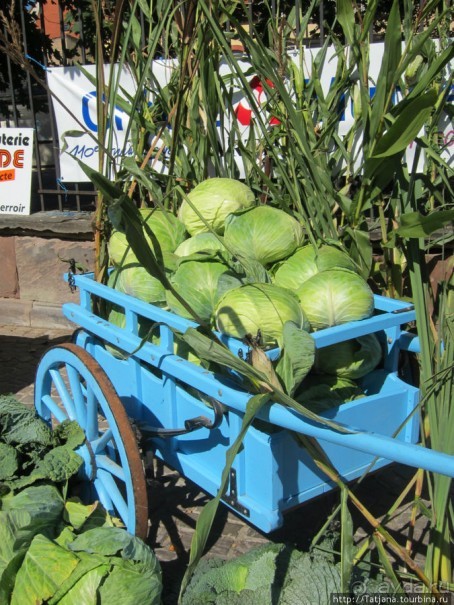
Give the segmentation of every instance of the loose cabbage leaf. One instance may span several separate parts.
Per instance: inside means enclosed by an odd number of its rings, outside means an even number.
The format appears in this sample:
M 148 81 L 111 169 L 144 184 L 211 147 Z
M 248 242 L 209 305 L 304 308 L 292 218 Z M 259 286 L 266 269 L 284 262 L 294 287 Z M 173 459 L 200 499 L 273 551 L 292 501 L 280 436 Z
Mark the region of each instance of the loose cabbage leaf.
M 23 548 L 13 555 L 6 566 L 2 569 L 0 566 L 0 603 L 10 603 L 11 595 L 14 588 L 14 584 L 17 572 L 21 565 L 27 549 Z
M 51 429 L 38 417 L 34 411 L 19 402 L 11 396 L 0 395 L 0 438 L 4 443 L 11 444 L 27 444 L 31 442 L 45 446 L 53 446 L 53 437 Z
M 83 462 L 83 458 L 66 446 L 58 446 L 46 453 L 42 460 L 40 460 L 30 474 L 19 478 L 9 483 L 16 489 L 21 489 L 34 483 L 41 480 L 49 480 L 57 483 L 67 480 L 78 471 Z
M 198 566 L 182 598 L 182 605 L 218 605 L 222 603 L 232 605 L 258 605 L 275 602 L 281 605 L 328 605 L 332 593 L 340 592 L 340 572 L 338 566 L 321 557 L 314 557 L 308 553 L 298 551 L 292 547 L 281 544 L 265 544 L 227 562 L 217 559 L 205 560 Z
M 31 521 L 31 515 L 26 511 L 18 511 L 7 512 L 0 511 L 0 587 L 3 587 L 4 580 L 3 576 L 10 562 L 21 550 L 26 542 L 31 540 L 36 532 L 30 525 Z
M 79 563 L 78 557 L 66 549 L 61 547 L 39 533 L 34 538 L 17 573 L 15 584 L 11 600 L 11 605 L 33 605 L 50 599 L 61 584 L 68 578 Z
M 78 536 L 68 547 L 74 552 L 83 551 L 92 554 L 108 556 L 120 556 L 125 560 L 130 560 L 138 562 L 157 571 L 159 570 L 159 563 L 152 550 L 147 547 L 140 539 L 130 534 L 125 530 L 121 528 L 107 527 L 101 527 L 88 530 Z
M 331 563 L 320 557 L 313 558 L 307 553 L 303 552 L 293 551 L 287 575 L 287 580 L 281 593 L 279 603 L 282 605 L 313 605 L 315 602 L 318 605 L 329 605 L 332 601 L 332 594 L 341 592 L 340 570 L 338 566 Z
M 80 529 L 91 515 L 98 507 L 98 502 L 89 505 L 85 505 L 75 499 L 70 499 L 65 502 L 64 520 L 76 530 Z
M 160 605 L 162 588 L 161 577 L 157 574 L 155 569 L 141 565 L 136 565 L 130 561 L 124 561 L 115 565 L 111 572 L 108 574 L 99 591 L 102 603 L 108 603 L 111 605 L 137 605 L 143 603 L 149 605 Z
M 36 533 L 38 531 L 44 531 L 46 527 L 54 528 L 61 516 L 64 506 L 63 499 L 58 489 L 52 485 L 40 485 L 38 486 L 31 486 L 21 491 L 15 495 L 10 494 L 2 499 L 2 510 L 0 514 L 19 514 L 21 511 L 30 514 L 30 527 L 23 525 L 27 532 L 32 531 Z M 20 536 L 16 536 L 16 540 L 19 545 L 21 541 Z M 3 525 L 0 523 L 0 532 Z M 0 540 L 0 549 L 2 544 Z
M 7 479 L 9 479 L 15 475 L 19 467 L 18 453 L 15 448 L 9 445 L 0 442 L 0 458 L 1 462 L 0 469 L 0 481 Z
M 64 420 L 63 422 L 57 425 L 53 431 L 56 442 L 60 445 L 64 445 L 71 449 L 75 449 L 84 443 L 85 439 L 85 435 L 81 427 L 76 421 Z
M 72 573 L 62 582 L 47 605 L 72 605 L 76 603 L 91 605 L 91 603 L 97 604 L 97 591 L 100 583 L 103 578 L 111 569 L 112 566 L 110 558 L 106 557 L 84 553 L 77 553 L 79 563 Z M 83 594 L 85 598 L 79 600 L 75 599 L 78 594 Z
M 49 605 L 53 605 L 53 603 L 60 605 L 73 605 L 77 603 L 85 605 L 97 605 L 99 601 L 98 596 L 98 590 L 101 582 L 108 572 L 110 568 L 110 564 L 105 564 L 92 569 L 83 575 L 74 585 L 71 589 L 69 589 L 63 597 L 55 601 L 49 601 Z
M 315 346 L 313 338 L 305 331 L 300 328 L 293 322 L 288 322 L 284 323 L 282 336 L 281 355 L 276 366 L 276 372 L 285 386 L 285 390 L 289 396 L 293 397 L 297 388 L 309 372 L 313 365 L 315 353 Z
M 80 456 L 66 446 L 58 446 L 47 453 L 36 469 L 36 474 L 42 474 L 43 478 L 49 479 L 54 482 L 59 482 L 68 480 L 71 476 L 77 472 L 84 461 Z

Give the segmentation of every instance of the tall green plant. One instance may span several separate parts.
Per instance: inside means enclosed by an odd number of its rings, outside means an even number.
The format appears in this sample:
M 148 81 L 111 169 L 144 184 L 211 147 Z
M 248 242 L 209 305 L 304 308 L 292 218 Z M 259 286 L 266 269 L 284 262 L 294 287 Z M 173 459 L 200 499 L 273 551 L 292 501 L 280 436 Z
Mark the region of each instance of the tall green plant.
M 370 225 L 378 223 L 385 270 L 376 285 L 391 294 L 403 294 L 403 266 L 410 265 L 410 293 L 416 308 L 421 349 L 422 395 L 427 416 L 425 440 L 434 448 L 452 452 L 452 345 L 452 292 L 447 288 L 437 330 L 427 309 L 428 283 L 424 258 L 425 237 L 452 221 L 452 175 L 433 136 L 452 81 L 442 79 L 454 54 L 444 37 L 437 53 L 431 37 L 443 29 L 450 10 L 431 0 L 414 15 L 412 2 L 403 2 L 404 15 L 395 1 L 387 19 L 384 58 L 376 83 L 371 81 L 369 32 L 376 18 L 377 2 L 368 2 L 364 14 L 358 12 L 350 0 L 337 0 L 337 18 L 323 47 L 314 56 L 303 45 L 303 35 L 318 2 L 312 1 L 299 30 L 293 13 L 287 21 L 274 16 L 271 7 L 266 34 L 257 30 L 245 3 L 239 1 L 147 0 L 117 1 L 109 21 L 111 29 L 110 56 L 106 57 L 103 3 L 91 0 L 98 41 L 96 78 L 100 156 L 98 171 L 86 170 L 99 191 L 96 219 L 98 277 L 103 280 L 107 266 L 106 241 L 110 223 L 123 228 L 140 262 L 170 290 L 171 286 L 154 253 L 147 248 L 136 205 L 162 206 L 176 211 L 187 190 L 208 176 L 238 176 L 241 164 L 246 182 L 268 203 L 292 213 L 303 222 L 309 241 L 333 241 L 347 248 L 365 276 L 374 276 Z M 319 468 L 341 488 L 342 548 L 342 575 L 345 588 L 351 568 L 353 553 L 348 502 L 357 507 L 383 541 L 399 556 L 428 588 L 450 576 L 450 562 L 447 546 L 452 535 L 452 509 L 448 498 L 450 481 L 439 476 L 429 477 L 433 513 L 431 542 L 424 574 L 406 552 L 345 485 L 316 443 L 303 439 Z M 252 380 L 254 394 L 245 418 L 243 431 L 269 397 L 293 408 L 296 403 L 265 374 L 242 364 L 237 370 Z M 107 126 L 117 104 L 128 114 L 127 141 L 132 145 L 134 156 L 115 161 L 109 154 L 113 133 Z M 220 494 L 202 517 L 194 538 L 190 572 L 203 551 Z M 206 331 L 203 336 L 187 335 L 197 350 L 220 348 L 219 355 L 230 368 L 235 359 Z M 240 91 L 251 107 L 252 121 L 247 138 L 235 111 Z M 337 69 L 329 90 L 323 89 L 322 78 L 331 45 L 336 49 Z M 151 63 L 164 53 L 170 75 L 167 84 L 157 82 Z M 343 106 L 353 102 L 355 122 L 344 136 L 339 133 Z M 137 85 L 133 94 L 122 90 L 119 75 L 126 68 Z M 260 101 L 250 88 L 250 81 L 255 75 L 265 92 Z M 414 165 L 407 166 L 406 149 L 413 142 L 416 149 Z M 245 51 L 241 58 L 232 49 L 232 37 L 240 41 Z M 383 548 L 379 548 L 385 569 L 392 570 Z M 293 57 L 286 51 L 290 40 L 298 52 Z M 227 463 L 231 463 L 241 438 L 229 453 Z M 103 69 L 108 57 L 111 64 L 109 73 Z M 377 88 L 373 98 L 369 91 L 371 83 Z M 248 15 L 247 28 L 240 15 Z M 221 75 L 221 64 L 229 74 Z
M 441 78 L 454 53 L 448 45 L 435 54 L 431 37 L 447 19 L 447 11 L 435 12 L 436 3 L 429 3 L 413 18 L 412 7 L 405 2 L 403 19 L 395 1 L 387 22 L 383 63 L 376 82 L 371 81 L 369 33 L 378 3 L 369 3 L 361 20 L 349 0 L 338 0 L 337 20 L 345 40 L 332 33 L 314 58 L 303 46 L 302 35 L 295 36 L 290 22 L 269 21 L 270 47 L 249 22 L 247 30 L 233 9 L 240 3 L 209 3 L 202 1 L 171 5 L 166 11 L 160 2 L 142 6 L 149 27 L 145 51 L 135 24 L 135 35 L 122 38 L 123 59 L 135 76 L 139 91 L 128 103 L 136 157 L 124 160 L 118 175 L 122 190 L 141 202 L 177 207 L 185 192 L 177 184 L 187 188 L 209 176 L 238 176 L 233 148 L 237 148 L 248 184 L 262 194 L 262 200 L 294 213 L 304 224 L 310 241 L 339 241 L 347 248 L 366 277 L 372 273 L 373 252 L 369 232 L 371 221 L 379 225 L 385 270 L 379 283 L 388 293 L 402 295 L 402 267 L 410 264 L 411 292 L 418 314 L 423 385 L 446 374 L 450 364 L 448 347 L 441 356 L 443 373 L 432 362 L 435 345 L 426 304 L 427 280 L 421 248 L 416 247 L 414 238 L 432 233 L 453 219 L 445 196 L 453 193 L 449 170 L 431 136 L 446 101 L 448 88 Z M 342 517 L 349 520 L 346 496 L 360 510 L 385 542 L 412 568 L 427 587 L 447 577 L 450 565 L 446 550 L 452 526 L 443 513 L 448 507 L 449 480 L 435 476 L 430 482 L 434 506 L 433 535 L 425 573 L 417 567 L 407 554 L 344 484 L 314 444 L 306 443 L 320 468 L 342 487 Z M 429 419 L 431 446 L 442 449 L 451 411 L 438 416 L 440 391 L 446 400 L 451 388 L 444 381 L 443 388 L 433 388 L 424 399 Z M 160 86 L 148 71 L 158 49 L 165 49 L 176 60 L 167 86 Z M 194 538 L 190 571 L 203 551 L 218 497 L 203 516 Z M 253 112 L 249 138 L 245 139 L 235 113 L 238 89 L 242 91 Z M 328 92 L 321 85 L 330 45 L 335 45 L 338 63 L 335 77 Z M 348 526 L 344 526 L 342 565 L 345 585 L 353 557 Z M 355 122 L 345 136 L 338 134 L 345 100 L 353 102 Z M 259 102 L 248 86 L 253 74 L 259 78 L 265 92 L 266 103 Z M 240 40 L 247 56 L 247 67 L 231 49 L 231 35 Z M 291 37 L 300 52 L 294 61 L 287 55 L 284 40 Z M 413 170 L 406 164 L 406 150 L 413 141 L 417 148 Z M 146 106 L 140 92 L 143 86 L 154 94 L 152 108 Z M 252 401 L 248 423 L 266 398 Z M 379 549 L 386 569 L 392 570 L 383 548 Z M 424 149 L 426 166 L 420 170 L 418 159 Z M 220 76 L 221 61 L 228 67 L 229 76 Z M 157 169 L 157 158 L 163 161 L 166 171 Z M 376 92 L 372 99 L 368 90 L 373 82 Z M 221 119 L 220 130 L 215 126 L 219 116 L 230 116 Z M 153 141 L 145 152 L 147 136 Z M 97 183 L 109 190 L 104 180 Z M 232 33 L 225 32 L 228 21 Z M 310 75 L 304 72 L 310 62 Z

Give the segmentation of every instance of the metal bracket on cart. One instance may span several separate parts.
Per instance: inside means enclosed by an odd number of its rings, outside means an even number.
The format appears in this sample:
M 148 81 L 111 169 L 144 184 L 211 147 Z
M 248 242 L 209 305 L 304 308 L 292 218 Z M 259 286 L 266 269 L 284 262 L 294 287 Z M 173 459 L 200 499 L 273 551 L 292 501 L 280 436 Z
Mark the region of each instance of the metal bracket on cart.
M 163 427 L 159 427 L 151 426 L 145 423 L 136 423 L 137 427 L 140 432 L 145 443 L 149 440 L 156 437 L 167 438 L 183 435 L 205 427 L 210 430 L 216 429 L 222 422 L 224 411 L 224 406 L 216 400 L 211 399 L 211 404 L 214 411 L 214 420 L 212 421 L 204 416 L 200 416 L 185 420 L 184 424 L 184 428 L 172 428 L 168 429 Z
M 243 516 L 248 517 L 250 516 L 250 510 L 238 502 L 237 482 L 236 473 L 236 469 L 230 469 L 229 493 L 225 493 L 222 498 L 223 502 L 224 501 L 235 510 L 242 514 Z

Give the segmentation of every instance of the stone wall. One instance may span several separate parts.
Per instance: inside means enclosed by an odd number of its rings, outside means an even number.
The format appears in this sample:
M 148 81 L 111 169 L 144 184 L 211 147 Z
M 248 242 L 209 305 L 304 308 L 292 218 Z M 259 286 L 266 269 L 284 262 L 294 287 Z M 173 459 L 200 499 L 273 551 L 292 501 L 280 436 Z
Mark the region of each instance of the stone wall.
M 63 315 L 61 307 L 63 303 L 77 299 L 77 292 L 72 294 L 62 275 L 68 271 L 68 263 L 63 261 L 73 258 L 88 271 L 94 269 L 94 249 L 91 217 L 81 213 L 37 213 L 28 217 L 0 216 L 0 323 L 37 327 L 74 327 Z

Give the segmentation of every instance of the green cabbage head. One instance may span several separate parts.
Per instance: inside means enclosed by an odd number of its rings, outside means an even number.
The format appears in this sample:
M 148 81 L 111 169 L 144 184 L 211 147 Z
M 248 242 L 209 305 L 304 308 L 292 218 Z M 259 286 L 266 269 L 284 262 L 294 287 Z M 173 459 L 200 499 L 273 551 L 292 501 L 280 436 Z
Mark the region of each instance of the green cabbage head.
M 161 306 L 165 303 L 166 297 L 166 292 L 164 287 L 160 281 L 148 273 L 145 268 L 138 263 L 130 263 L 118 269 L 113 287 L 118 290 L 124 293 L 137 298 L 146 302 Z
M 275 346 L 280 341 L 284 324 L 288 321 L 292 321 L 302 329 L 307 329 L 309 325 L 302 311 L 297 297 L 290 291 L 272 284 L 264 283 L 244 284 L 238 288 L 228 291 L 219 302 L 215 311 L 216 326 L 219 331 L 233 337 L 242 339 L 248 334 L 255 337 L 260 329 L 263 344 L 267 346 Z
M 179 257 L 184 257 L 201 252 L 224 251 L 225 248 L 217 236 L 211 232 L 202 232 L 183 241 L 174 252 Z
M 163 211 L 159 209 L 152 209 L 146 208 L 139 211 L 153 235 L 149 235 L 145 227 L 143 228 L 145 236 L 150 246 L 155 252 L 158 249 L 157 242 L 162 253 L 173 253 L 181 242 L 185 240 L 187 236 L 186 229 L 179 219 L 175 217 L 172 213 Z M 136 257 L 127 241 L 125 234 L 119 231 L 114 230 L 110 238 L 108 244 L 109 255 L 114 265 L 120 266 L 126 263 L 137 262 Z
M 337 376 L 342 378 L 355 380 L 364 377 L 377 367 L 382 358 L 382 349 L 379 341 L 376 335 L 373 333 L 342 342 L 326 347 L 318 349 L 316 352 L 314 368 L 320 372 Z
M 352 270 L 356 269 L 355 264 L 347 254 L 336 247 L 327 245 L 323 245 L 318 249 L 311 245 L 307 245 L 296 250 L 293 254 L 273 268 L 274 275 L 273 280 L 275 284 L 294 290 L 298 289 L 305 281 L 314 275 L 322 271 L 335 268 L 344 268 Z
M 372 291 L 365 280 L 355 272 L 345 269 L 331 269 L 316 274 L 302 284 L 296 291 L 303 310 L 311 325 L 312 329 L 316 330 L 353 321 L 362 320 L 372 316 L 374 309 L 374 300 Z
M 181 263 L 171 279 L 172 285 L 196 313 L 199 318 L 207 322 L 211 321 L 216 304 L 222 295 L 229 289 L 238 287 L 241 282 L 229 269 L 224 263 L 210 259 L 206 260 L 189 260 Z M 181 316 L 192 319 L 193 317 L 171 292 L 167 290 L 167 303 L 171 311 Z
M 295 397 L 297 401 L 309 409 L 319 414 L 336 407 L 354 399 L 364 396 L 358 384 L 353 380 L 329 374 L 315 374 L 311 372 L 304 380 L 301 384 Z
M 279 209 L 263 205 L 229 215 L 226 220 L 224 239 L 227 248 L 237 255 L 253 259 L 265 266 L 269 265 L 292 254 L 301 243 L 303 237 L 302 226 L 294 217 Z
M 212 178 L 199 183 L 188 195 L 191 205 L 185 199 L 180 206 L 179 217 L 184 224 L 188 232 L 192 235 L 210 230 L 200 218 L 198 212 L 213 231 L 220 234 L 224 233 L 224 225 L 226 217 L 231 213 L 243 208 L 247 208 L 255 204 L 255 196 L 249 187 L 243 183 L 234 179 L 226 178 Z M 196 213 L 193 207 L 197 209 Z

